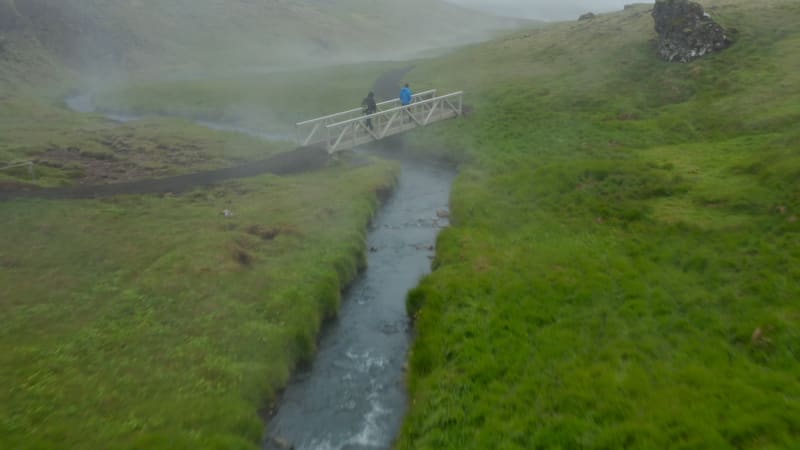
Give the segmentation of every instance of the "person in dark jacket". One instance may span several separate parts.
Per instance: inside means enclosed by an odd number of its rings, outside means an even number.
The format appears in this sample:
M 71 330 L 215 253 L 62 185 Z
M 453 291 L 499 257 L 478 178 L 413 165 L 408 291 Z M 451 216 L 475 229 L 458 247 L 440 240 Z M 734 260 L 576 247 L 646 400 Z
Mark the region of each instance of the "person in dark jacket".
M 366 98 L 362 102 L 362 104 L 364 115 L 369 115 L 373 114 L 377 112 L 377 105 L 374 96 L 374 92 L 369 92 Z M 373 128 L 372 122 L 371 118 L 366 118 L 366 125 L 371 131 Z

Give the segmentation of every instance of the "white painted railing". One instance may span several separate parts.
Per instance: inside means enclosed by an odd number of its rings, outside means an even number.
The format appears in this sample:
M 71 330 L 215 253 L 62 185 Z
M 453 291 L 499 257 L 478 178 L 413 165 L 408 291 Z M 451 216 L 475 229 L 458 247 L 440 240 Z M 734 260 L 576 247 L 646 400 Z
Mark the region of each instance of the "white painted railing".
M 410 105 L 403 106 L 396 100 L 382 103 L 383 108 L 374 114 L 364 115 L 361 109 L 349 111 L 304 122 L 298 123 L 298 141 L 300 145 L 324 144 L 330 153 L 351 148 L 394 135 L 416 128 L 426 126 L 432 123 L 460 116 L 463 112 L 463 91 L 436 97 L 434 91 L 427 91 L 419 94 Z M 300 134 L 300 126 L 314 124 L 305 134 Z
M 327 136 L 327 148 L 330 153 L 351 148 L 417 128 L 426 126 L 432 123 L 460 116 L 463 111 L 463 92 L 459 92 L 416 102 L 406 106 L 397 107 L 373 114 L 347 120 L 326 126 Z
M 326 141 L 327 136 L 324 129 L 329 125 L 356 118 L 363 117 L 363 108 L 355 108 L 350 110 L 337 113 L 297 123 L 296 129 L 297 145 L 304 146 L 318 144 Z M 394 99 L 377 103 L 378 112 L 392 109 L 402 106 L 399 99 Z M 413 95 L 412 102 L 418 102 L 430 99 L 436 96 L 436 89 L 431 89 Z

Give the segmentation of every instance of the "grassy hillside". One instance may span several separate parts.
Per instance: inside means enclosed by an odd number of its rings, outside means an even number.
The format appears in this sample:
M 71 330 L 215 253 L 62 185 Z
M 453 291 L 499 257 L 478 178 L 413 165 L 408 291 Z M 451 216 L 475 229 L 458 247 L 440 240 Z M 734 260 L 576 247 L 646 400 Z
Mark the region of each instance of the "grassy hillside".
M 734 46 L 724 52 L 684 66 L 657 61 L 650 43 L 654 26 L 646 5 L 582 22 L 558 24 L 472 48 L 420 65 L 410 76 L 415 83 L 465 89 L 475 112 L 463 120 L 438 126 L 414 136 L 418 148 L 449 148 L 447 155 L 464 163 L 451 198 L 454 227 L 442 233 L 438 244 L 437 271 L 410 295 L 408 303 L 418 334 L 410 361 L 412 408 L 397 449 L 576 448 L 613 449 L 787 449 L 800 447 L 800 271 L 800 30 L 800 4 L 793 1 L 735 1 L 715 2 L 711 14 L 725 26 L 736 29 Z
M 315 64 L 403 56 L 426 49 L 455 45 L 461 42 L 483 38 L 494 31 L 516 25 L 514 21 L 496 18 L 458 7 L 439 0 L 411 0 L 403 2 L 377 2 L 366 0 L 302 1 L 190 0 L 157 1 L 153 0 L 67 0 L 56 2 L 49 0 L 0 0 L 0 9 L 10 18 L 0 23 L 0 34 L 23 31 L 64 61 L 85 72 L 104 75 L 107 70 L 132 72 L 173 70 L 182 66 L 212 69 L 275 67 L 288 64 Z

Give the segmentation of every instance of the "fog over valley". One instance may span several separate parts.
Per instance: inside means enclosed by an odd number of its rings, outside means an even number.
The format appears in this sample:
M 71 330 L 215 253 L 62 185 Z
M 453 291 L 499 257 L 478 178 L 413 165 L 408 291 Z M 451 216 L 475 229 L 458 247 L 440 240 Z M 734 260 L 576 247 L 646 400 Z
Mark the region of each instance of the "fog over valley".
M 511 17 L 550 21 L 575 19 L 581 14 L 588 12 L 600 13 L 623 9 L 625 4 L 636 3 L 653 3 L 651 2 L 636 2 L 628 0 L 574 0 L 568 1 L 546 0 L 446 0 L 452 3 L 467 7 L 500 15 Z

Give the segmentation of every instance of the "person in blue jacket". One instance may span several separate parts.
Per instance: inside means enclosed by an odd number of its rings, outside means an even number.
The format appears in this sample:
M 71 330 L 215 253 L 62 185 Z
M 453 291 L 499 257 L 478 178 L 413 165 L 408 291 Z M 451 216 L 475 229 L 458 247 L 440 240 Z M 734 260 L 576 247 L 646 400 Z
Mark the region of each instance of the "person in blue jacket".
M 409 105 L 411 103 L 413 95 L 412 91 L 409 86 L 409 84 L 405 84 L 405 86 L 401 89 L 400 94 L 400 100 L 402 105 L 405 106 Z

